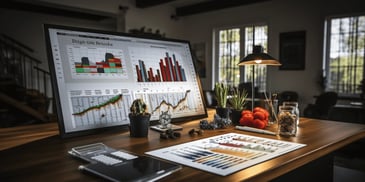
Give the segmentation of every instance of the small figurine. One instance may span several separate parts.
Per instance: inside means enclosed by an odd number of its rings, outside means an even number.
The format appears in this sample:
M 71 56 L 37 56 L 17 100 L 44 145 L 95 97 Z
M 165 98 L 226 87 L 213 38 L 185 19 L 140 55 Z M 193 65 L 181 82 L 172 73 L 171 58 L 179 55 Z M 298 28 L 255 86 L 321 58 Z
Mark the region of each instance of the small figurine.
M 168 114 L 168 111 L 161 111 L 161 113 L 159 117 L 160 128 L 165 129 L 170 127 L 171 119 L 171 114 Z

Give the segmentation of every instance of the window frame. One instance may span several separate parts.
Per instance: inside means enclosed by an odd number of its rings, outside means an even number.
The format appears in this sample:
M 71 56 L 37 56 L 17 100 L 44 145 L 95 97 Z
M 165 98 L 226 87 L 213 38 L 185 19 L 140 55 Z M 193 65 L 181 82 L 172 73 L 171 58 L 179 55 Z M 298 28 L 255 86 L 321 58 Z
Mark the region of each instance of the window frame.
M 247 27 L 251 27 L 266 26 L 267 28 L 267 38 L 266 43 L 267 47 L 264 48 L 267 49 L 269 48 L 269 24 L 264 22 L 259 22 L 261 23 L 253 23 L 236 26 L 231 26 L 216 28 L 213 31 L 213 70 L 212 72 L 213 76 L 212 83 L 220 82 L 219 77 L 219 52 L 220 36 L 219 38 L 220 31 L 229 29 L 233 29 L 237 28 L 240 29 L 240 59 L 241 59 L 249 53 L 245 54 L 246 46 L 246 39 L 245 32 Z M 249 79 L 245 80 L 245 67 L 239 67 L 240 73 L 239 83 L 247 82 L 251 82 L 251 79 Z M 263 92 L 267 90 L 267 73 L 268 71 L 266 67 L 265 72 L 265 83 L 261 84 L 266 88 L 260 88 L 260 92 L 261 90 Z M 255 80 L 255 85 L 258 86 L 257 84 L 257 80 Z M 266 66 L 264 65 L 259 65 L 262 66 Z
M 330 68 L 331 56 L 330 58 L 331 50 L 331 36 L 332 20 L 335 19 L 347 18 L 354 17 L 365 16 L 365 13 L 358 13 L 356 14 L 351 14 L 341 15 L 329 16 L 325 18 L 324 25 L 324 30 L 323 59 L 322 68 L 323 70 L 322 75 L 324 91 L 336 91 L 339 96 L 344 97 L 355 98 L 359 97 L 359 93 L 356 93 L 356 88 L 354 92 L 350 93 L 338 92 L 338 90 L 332 89 L 331 88 L 329 75 L 331 75 L 330 72 Z M 364 61 L 362 70 L 363 78 L 361 79 L 365 79 L 365 50 L 363 56 L 364 56 L 363 61 Z

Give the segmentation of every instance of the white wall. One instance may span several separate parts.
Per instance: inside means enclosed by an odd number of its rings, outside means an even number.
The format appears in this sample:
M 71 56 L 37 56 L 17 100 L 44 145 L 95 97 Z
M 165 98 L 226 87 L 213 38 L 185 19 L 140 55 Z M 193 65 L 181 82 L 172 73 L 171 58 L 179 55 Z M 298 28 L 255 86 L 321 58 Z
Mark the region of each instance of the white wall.
M 321 73 L 322 65 L 324 25 L 325 16 L 332 15 L 352 14 L 355 12 L 365 12 L 365 6 L 359 6 L 359 1 L 353 0 L 341 1 L 343 0 L 304 0 L 300 1 L 284 0 L 272 0 L 267 2 L 250 5 L 231 8 L 218 11 L 189 16 L 182 18 L 186 28 L 184 29 L 185 37 L 192 42 L 205 42 L 209 48 L 207 51 L 208 68 L 207 73 L 213 73 L 216 64 L 212 59 L 214 53 L 212 51 L 213 43 L 212 34 L 214 28 L 224 27 L 228 27 L 236 25 L 243 25 L 251 23 L 266 22 L 269 27 L 269 54 L 279 59 L 279 34 L 282 32 L 288 32 L 302 30 L 306 31 L 306 60 L 305 70 L 295 71 L 286 71 L 280 70 L 276 67 L 268 67 L 268 91 L 275 92 L 290 90 L 298 92 L 300 97 L 300 106 L 302 110 L 309 103 L 313 103 L 313 95 L 318 95 L 321 91 L 317 83 Z M 212 89 L 214 80 L 208 79 L 202 79 L 204 89 Z

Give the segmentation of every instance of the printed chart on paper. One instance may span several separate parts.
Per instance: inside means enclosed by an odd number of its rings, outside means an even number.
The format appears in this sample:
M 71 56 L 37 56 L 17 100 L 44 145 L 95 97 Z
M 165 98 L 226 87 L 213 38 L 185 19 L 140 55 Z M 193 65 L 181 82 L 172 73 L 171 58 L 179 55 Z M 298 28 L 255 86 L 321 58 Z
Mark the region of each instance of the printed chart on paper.
M 173 146 L 147 152 L 145 153 L 153 156 L 168 160 L 202 170 L 224 176 L 260 163 L 265 161 L 306 146 L 305 144 L 296 143 L 258 137 L 248 135 L 233 133 L 230 133 L 221 135 L 195 141 Z

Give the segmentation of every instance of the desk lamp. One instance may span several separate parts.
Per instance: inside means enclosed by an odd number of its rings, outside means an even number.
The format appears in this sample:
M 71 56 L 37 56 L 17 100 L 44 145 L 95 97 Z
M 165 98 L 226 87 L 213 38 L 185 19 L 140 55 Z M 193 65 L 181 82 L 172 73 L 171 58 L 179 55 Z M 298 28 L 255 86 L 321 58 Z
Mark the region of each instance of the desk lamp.
M 255 96 L 254 89 L 254 79 L 255 73 L 254 66 L 257 65 L 263 65 L 280 66 L 281 64 L 280 62 L 271 56 L 263 52 L 263 47 L 259 45 L 257 45 L 253 47 L 253 53 L 248 55 L 242 59 L 238 65 L 239 66 L 253 65 L 252 66 L 252 100 L 251 109 L 253 112 L 254 104 L 254 100 Z

